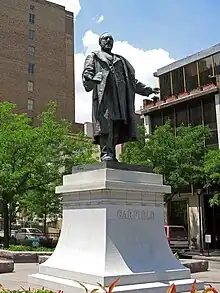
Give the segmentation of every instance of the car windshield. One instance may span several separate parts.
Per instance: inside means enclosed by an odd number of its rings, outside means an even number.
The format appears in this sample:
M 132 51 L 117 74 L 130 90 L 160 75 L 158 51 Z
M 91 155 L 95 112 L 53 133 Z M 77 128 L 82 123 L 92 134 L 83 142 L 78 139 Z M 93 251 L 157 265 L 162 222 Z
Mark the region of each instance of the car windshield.
M 170 238 L 174 240 L 175 239 L 179 239 L 186 240 L 187 238 L 187 233 L 184 227 L 170 227 Z
M 37 234 L 42 233 L 40 230 L 33 228 L 29 228 L 31 229 L 28 229 L 30 233 L 39 233 Z

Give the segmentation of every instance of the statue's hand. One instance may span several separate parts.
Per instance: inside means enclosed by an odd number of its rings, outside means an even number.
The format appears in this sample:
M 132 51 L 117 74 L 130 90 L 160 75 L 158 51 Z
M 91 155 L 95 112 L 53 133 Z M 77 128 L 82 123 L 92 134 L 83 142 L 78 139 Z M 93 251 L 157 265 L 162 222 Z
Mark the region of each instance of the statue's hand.
M 160 93 L 160 89 L 158 88 L 153 88 L 152 91 L 153 94 L 159 94 Z
M 93 80 L 94 82 L 99 83 L 102 81 L 103 77 L 103 73 L 102 72 L 99 72 L 94 76 Z

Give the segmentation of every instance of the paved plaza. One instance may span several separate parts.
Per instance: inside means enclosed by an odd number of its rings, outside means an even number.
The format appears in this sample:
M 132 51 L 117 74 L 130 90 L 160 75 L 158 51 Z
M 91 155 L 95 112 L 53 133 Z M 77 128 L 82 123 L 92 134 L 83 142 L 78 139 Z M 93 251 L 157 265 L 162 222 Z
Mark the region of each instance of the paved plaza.
M 38 272 L 38 264 L 16 264 L 15 267 L 15 272 L 13 273 L 1 274 L 0 277 L 0 283 L 5 287 L 9 289 L 19 289 L 20 287 L 27 288 L 28 288 L 27 279 L 28 275 L 34 273 Z M 220 262 L 210 262 L 210 267 L 209 271 L 200 273 L 193 274 L 192 277 L 201 280 L 205 281 L 206 285 L 210 284 L 214 287 L 220 292 Z

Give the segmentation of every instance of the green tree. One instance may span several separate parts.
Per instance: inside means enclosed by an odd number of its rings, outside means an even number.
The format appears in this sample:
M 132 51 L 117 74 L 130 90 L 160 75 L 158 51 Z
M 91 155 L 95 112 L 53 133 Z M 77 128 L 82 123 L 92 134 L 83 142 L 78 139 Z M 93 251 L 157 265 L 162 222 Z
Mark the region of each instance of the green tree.
M 52 102 L 48 108 L 39 118 L 39 127 L 31 127 L 30 120 L 25 114 L 14 114 L 15 105 L 7 103 L 0 103 L 0 195 L 2 200 L 4 223 L 4 246 L 7 248 L 9 244 L 9 207 L 13 205 L 15 199 L 20 198 L 28 191 L 43 189 L 52 183 L 60 179 L 65 171 L 70 170 L 72 165 L 76 164 L 89 163 L 93 161 L 92 155 L 93 151 L 92 145 L 89 140 L 84 140 L 80 137 L 76 137 L 69 135 L 71 126 L 69 122 L 56 119 L 56 105 Z
M 61 199 L 60 195 L 56 194 L 55 193 L 55 186 L 61 183 L 58 179 L 57 181 L 37 189 L 37 190 L 32 191 L 27 191 L 27 192 L 23 197 L 21 201 L 21 207 L 23 211 L 24 209 L 26 214 L 29 218 L 33 218 L 35 217 L 43 219 L 43 232 L 46 233 L 47 223 L 47 221 L 48 217 L 52 218 L 60 216 L 61 212 Z
M 205 157 L 204 168 L 206 176 L 207 184 L 211 186 L 211 188 L 213 191 L 213 196 L 210 200 L 210 205 L 212 206 L 216 205 L 220 205 L 220 194 L 219 190 L 220 184 L 220 150 L 218 149 L 214 150 L 209 150 Z
M 168 121 L 166 124 L 157 128 L 154 133 L 147 136 L 145 136 L 143 127 L 140 128 L 140 133 L 141 137 L 140 141 L 126 144 L 120 157 L 123 162 L 148 165 L 152 167 L 155 172 L 164 176 L 164 183 L 172 186 L 172 194 L 176 194 L 180 189 L 190 185 L 197 185 L 205 180 L 204 172 L 203 168 L 204 156 L 207 150 L 204 142 L 210 135 L 210 130 L 202 125 L 196 126 L 195 127 L 182 125 L 174 130 Z

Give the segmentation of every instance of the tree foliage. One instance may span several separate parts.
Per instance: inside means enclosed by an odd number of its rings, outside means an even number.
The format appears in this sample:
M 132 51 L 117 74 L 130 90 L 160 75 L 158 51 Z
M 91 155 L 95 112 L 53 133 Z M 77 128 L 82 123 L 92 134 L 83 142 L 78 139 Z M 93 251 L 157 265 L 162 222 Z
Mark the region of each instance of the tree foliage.
M 205 157 L 204 168 L 207 180 L 207 184 L 209 184 L 210 185 L 212 190 L 213 190 L 213 196 L 210 200 L 210 205 L 212 206 L 216 205 L 220 205 L 220 191 L 219 193 L 220 187 L 220 150 L 218 149 L 214 150 L 209 150 Z
M 60 185 L 60 180 L 57 180 L 45 186 L 41 187 L 36 190 L 31 190 L 27 191 L 25 195 L 21 198 L 20 207 L 22 209 L 23 213 L 30 221 L 31 218 L 32 222 L 37 216 L 37 219 L 43 219 L 43 232 L 46 233 L 47 223 L 48 218 L 52 219 L 54 218 L 58 218 L 61 214 L 61 198 L 59 194 L 55 194 L 55 188 L 59 183 Z
M 92 157 L 93 149 L 91 142 L 81 135 L 70 135 L 70 122 L 56 119 L 56 105 L 52 102 L 39 118 L 39 127 L 31 127 L 30 120 L 25 114 L 14 114 L 15 105 L 7 103 L 0 103 L 0 195 L 3 203 L 4 219 L 4 245 L 8 247 L 9 223 L 9 206 L 15 198 L 20 198 L 25 194 L 32 190 L 38 192 L 44 190 L 48 191 L 49 185 L 62 179 L 62 174 L 71 170 L 72 165 L 90 163 L 94 161 Z
M 173 193 L 177 192 L 180 189 L 190 185 L 196 185 L 205 180 L 205 176 L 203 166 L 205 153 L 207 152 L 205 144 L 205 140 L 210 137 L 210 130 L 202 125 L 196 126 L 186 126 L 182 125 L 174 130 L 168 121 L 166 124 L 157 128 L 154 133 L 147 136 L 144 135 L 144 128 L 140 126 L 140 131 L 141 137 L 140 141 L 126 144 L 120 159 L 124 162 L 147 165 L 152 167 L 155 172 L 163 175 L 164 177 L 165 184 L 171 185 Z

